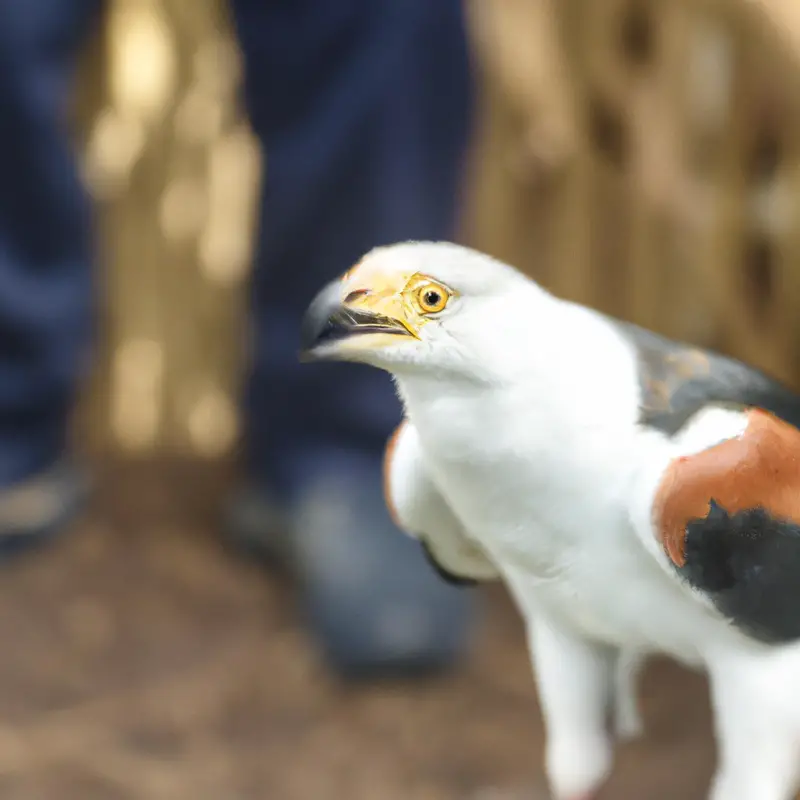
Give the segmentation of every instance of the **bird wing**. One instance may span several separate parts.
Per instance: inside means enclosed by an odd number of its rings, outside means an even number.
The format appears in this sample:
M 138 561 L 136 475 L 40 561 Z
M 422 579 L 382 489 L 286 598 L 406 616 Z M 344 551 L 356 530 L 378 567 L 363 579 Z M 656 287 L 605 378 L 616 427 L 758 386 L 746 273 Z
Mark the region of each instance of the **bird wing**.
M 633 348 L 638 361 L 641 398 L 640 424 L 667 435 L 681 452 L 659 477 L 645 517 L 638 517 L 643 538 L 655 536 L 666 557 L 666 567 L 703 596 L 736 627 L 760 641 L 785 644 L 800 638 L 800 397 L 784 385 L 756 369 L 731 358 L 674 341 L 628 323 L 616 323 Z
M 432 566 L 447 582 L 465 585 L 499 579 L 499 574 L 494 565 L 479 546 L 470 539 L 435 484 L 426 468 L 416 429 L 407 419 L 396 430 L 387 445 L 384 462 L 384 483 L 386 502 L 395 521 L 407 534 L 420 541 Z
M 752 636 L 766 642 L 789 642 L 800 638 L 800 430 L 760 408 L 740 413 L 744 420 L 740 433 L 718 441 L 710 441 L 707 448 L 673 459 L 665 471 L 654 497 L 652 518 L 659 538 L 676 572 L 694 589 L 704 594 L 728 620 Z M 695 426 L 704 426 L 701 418 Z

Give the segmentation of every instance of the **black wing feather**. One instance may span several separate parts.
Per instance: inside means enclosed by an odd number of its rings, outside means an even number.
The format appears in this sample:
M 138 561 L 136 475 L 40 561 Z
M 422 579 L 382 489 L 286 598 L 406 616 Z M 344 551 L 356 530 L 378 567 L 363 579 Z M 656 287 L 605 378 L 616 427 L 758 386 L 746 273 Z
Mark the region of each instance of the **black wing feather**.
M 675 433 L 696 413 L 706 406 L 726 404 L 762 408 L 800 429 L 800 396 L 782 383 L 759 370 L 732 358 L 667 338 L 630 323 L 616 322 L 618 327 L 634 349 L 639 361 L 640 386 L 642 393 L 641 422 L 671 435 Z
M 441 565 L 437 559 L 428 543 L 424 539 L 421 543 L 425 557 L 429 564 L 434 570 L 445 582 L 458 587 L 472 587 L 477 586 L 479 582 L 475 579 L 458 575 L 448 570 Z
M 761 507 L 731 514 L 713 501 L 706 519 L 691 520 L 687 528 L 685 551 L 687 563 L 678 571 L 694 588 L 707 593 L 719 611 L 739 628 L 758 640 L 773 644 L 786 644 L 800 639 L 800 526 L 789 521 L 778 519 Z

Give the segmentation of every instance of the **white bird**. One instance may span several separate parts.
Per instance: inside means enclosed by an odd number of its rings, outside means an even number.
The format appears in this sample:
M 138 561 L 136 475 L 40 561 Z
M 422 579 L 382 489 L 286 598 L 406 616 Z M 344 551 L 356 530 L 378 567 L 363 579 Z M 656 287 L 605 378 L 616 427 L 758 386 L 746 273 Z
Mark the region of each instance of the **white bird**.
M 302 335 L 308 358 L 364 362 L 393 374 L 406 417 L 386 451 L 386 497 L 401 527 L 422 542 L 437 568 L 447 577 L 469 581 L 504 580 L 523 618 L 546 729 L 545 770 L 557 800 L 581 800 L 594 796 L 611 770 L 614 737 L 607 731 L 607 710 L 616 702 L 617 733 L 633 735 L 640 729 L 632 685 L 639 662 L 650 653 L 663 653 L 709 674 L 719 758 L 709 797 L 713 800 L 789 800 L 800 785 L 800 430 L 800 398 L 764 374 L 731 359 L 669 340 L 554 296 L 513 268 L 476 251 L 447 243 L 408 243 L 375 249 L 340 279 L 322 290 L 308 310 Z

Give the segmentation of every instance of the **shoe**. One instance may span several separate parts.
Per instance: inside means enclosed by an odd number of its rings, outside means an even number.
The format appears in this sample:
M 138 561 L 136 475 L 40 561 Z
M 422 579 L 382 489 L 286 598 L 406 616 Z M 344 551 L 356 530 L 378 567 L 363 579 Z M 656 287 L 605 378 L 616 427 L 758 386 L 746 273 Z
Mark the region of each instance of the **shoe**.
M 288 568 L 290 559 L 288 529 L 290 523 L 286 514 L 282 512 L 276 498 L 268 487 L 253 483 L 247 483 L 236 488 L 225 509 L 222 527 L 225 543 L 237 553 L 250 560 L 256 561 L 269 568 L 283 570 Z
M 66 530 L 84 506 L 90 492 L 90 482 L 87 472 L 67 459 L 58 462 L 50 468 L 21 483 L 0 490 L 0 559 L 9 558 L 45 544 Z
M 467 650 L 475 616 L 476 597 L 473 590 L 448 585 L 432 569 L 420 544 L 399 530 L 391 520 L 383 496 L 381 462 L 376 457 L 341 455 L 335 459 L 319 459 L 289 507 L 281 510 L 264 490 L 244 489 L 232 504 L 228 518 L 230 540 L 248 555 L 275 566 L 287 566 L 296 580 L 306 621 L 327 662 L 342 678 L 357 680 L 403 677 L 442 670 L 455 665 Z

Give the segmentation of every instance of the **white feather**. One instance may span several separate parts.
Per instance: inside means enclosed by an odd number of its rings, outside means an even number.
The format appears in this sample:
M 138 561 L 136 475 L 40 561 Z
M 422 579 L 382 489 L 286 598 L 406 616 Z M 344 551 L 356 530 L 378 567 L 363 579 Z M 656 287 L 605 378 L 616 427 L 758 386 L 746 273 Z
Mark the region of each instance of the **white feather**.
M 422 459 L 416 429 L 410 424 L 403 424 L 395 434 L 387 461 L 385 477 L 388 503 L 401 527 L 411 535 L 428 545 L 434 557 L 445 570 L 457 576 L 482 581 L 499 579 L 498 570 L 475 541 L 470 539 L 428 474 Z

